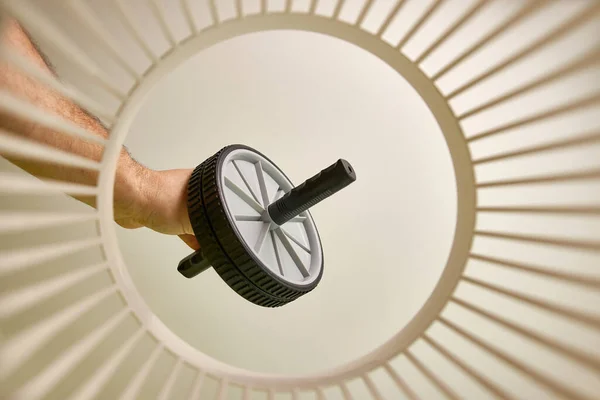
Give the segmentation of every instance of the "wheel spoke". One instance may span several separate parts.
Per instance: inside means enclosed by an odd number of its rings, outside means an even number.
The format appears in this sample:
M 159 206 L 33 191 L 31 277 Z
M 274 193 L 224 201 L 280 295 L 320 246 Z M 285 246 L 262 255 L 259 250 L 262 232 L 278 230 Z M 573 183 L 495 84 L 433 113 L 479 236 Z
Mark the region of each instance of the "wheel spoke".
M 278 188 L 273 198 L 270 203 L 270 204 L 280 199 L 286 193 L 280 188 Z
M 300 272 L 305 279 L 310 275 L 299 256 L 294 249 L 291 243 L 281 229 L 277 229 L 275 232 L 279 238 Z
M 81 399 L 90 399 L 97 398 L 102 396 L 102 390 L 110 381 L 114 376 L 114 371 L 124 364 L 125 360 L 128 358 L 135 347 L 145 335 L 147 331 L 141 326 L 137 331 L 126 340 L 103 364 L 94 372 L 92 376 L 76 394 L 76 398 Z
M 264 223 L 262 227 L 256 242 L 254 248 L 257 253 L 261 253 L 260 252 L 263 246 L 267 236 L 269 232 L 270 224 L 268 223 Z
M 182 369 L 183 365 L 183 361 L 180 357 L 174 366 L 171 370 L 170 374 L 167 380 L 164 384 L 158 396 L 158 400 L 168 400 L 170 397 L 174 387 L 177 379 Z
M 217 4 L 216 6 L 215 0 L 210 0 L 208 1 L 209 5 L 210 14 L 214 25 L 219 25 L 220 22 L 218 13 L 217 8 Z
M 198 31 L 192 15 L 192 12 L 190 7 L 189 0 L 181 0 L 181 4 L 189 29 L 192 34 L 196 34 Z
M 257 176 L 260 188 L 260 189 L 263 205 L 265 208 L 269 206 L 269 197 L 266 185 L 265 179 L 264 172 L 262 168 L 262 164 L 259 159 L 259 161 L 253 165 L 255 165 L 255 167 Z
M 127 10 L 123 4 L 122 5 L 123 1 L 118 0 L 114 1 L 115 7 L 115 11 L 117 11 L 117 16 L 127 31 L 128 31 L 139 47 L 154 64 L 158 59 L 144 39 L 143 36 L 142 31 L 136 23 L 130 17 L 131 13 Z M 187 12 L 185 16 L 188 16 Z
M 276 258 L 276 259 L 281 276 L 285 276 L 278 247 L 277 245 L 276 238 L 274 231 L 271 230 L 270 233 Z
M 15 158 L 53 163 L 69 167 L 81 168 L 98 171 L 102 168 L 99 162 L 78 155 L 27 139 L 23 139 L 10 132 L 0 128 L 0 150 L 5 157 L 11 156 Z
M 225 177 L 225 185 L 237 195 L 241 199 L 247 204 L 260 214 L 262 214 L 264 210 L 262 206 L 251 197 L 241 188 L 227 177 Z
M 58 226 L 96 220 L 99 218 L 96 212 L 46 212 L 11 212 L 0 211 L 0 233 L 24 232 L 54 226 Z
M 138 73 L 133 65 L 123 56 L 123 52 L 120 51 L 118 39 L 104 28 L 95 14 L 89 6 L 83 2 L 70 0 L 72 1 L 65 2 L 69 10 L 75 14 L 81 22 L 85 24 L 86 28 L 91 34 L 97 44 L 107 52 L 110 58 L 114 61 L 137 82 L 142 78 Z
M 287 221 L 290 222 L 303 222 L 308 218 L 305 216 L 297 216 Z
M 76 138 L 99 144 L 104 145 L 106 141 L 103 137 L 96 135 L 87 129 L 73 123 L 60 116 L 50 113 L 25 100 L 14 96 L 6 90 L 0 90 L 0 110 L 5 113 L 11 114 L 16 117 L 30 121 L 39 125 Z
M 89 196 L 97 196 L 98 190 L 95 186 L 91 186 L 53 180 L 45 180 L 33 179 L 22 174 L 10 173 L 4 173 L 0 172 L 0 194 L 40 195 L 50 195 L 60 193 L 65 193 L 70 195 Z
M 165 12 L 161 5 L 155 0 L 149 1 L 150 7 L 155 18 L 157 20 L 165 38 L 167 39 L 171 46 L 171 47 L 175 47 L 177 43 L 172 31 L 171 30 L 167 21 L 166 20 Z
M 54 48 L 65 56 L 71 64 L 77 66 L 79 70 L 87 76 L 89 82 L 103 88 L 109 93 L 122 102 L 128 97 L 119 86 L 114 84 L 104 71 L 75 44 L 68 35 L 64 34 L 51 20 L 49 16 L 39 10 L 38 7 L 32 7 L 24 2 L 16 2 L 3 2 L 3 7 L 7 9 L 34 37 L 44 37 Z
M 236 221 L 244 221 L 257 222 L 262 221 L 261 216 L 241 215 L 237 215 L 234 217 Z
M 283 228 L 281 228 L 281 229 L 286 236 L 305 251 L 310 254 L 311 254 L 311 250 L 305 245 Z
M 260 203 L 260 201 L 254 190 L 252 188 L 244 175 L 238 165 L 237 160 L 233 160 L 232 163 L 245 185 L 248 190 L 254 199 L 257 203 Z
M 43 69 L 30 60 L 14 50 L 10 50 L 5 48 L 0 51 L 0 58 L 18 68 L 24 73 L 46 85 L 67 97 L 83 108 L 112 125 L 115 119 L 114 113 L 106 109 L 105 106 L 99 103 L 91 97 L 89 97 L 74 87 L 63 82 L 54 75 Z
M 154 367 L 159 357 L 163 353 L 164 347 L 161 345 L 159 345 L 153 349 L 149 356 L 141 367 L 129 382 L 120 398 L 126 400 L 134 400 L 138 398 L 138 395 L 146 379 L 150 372 Z
M 200 398 L 200 394 L 204 384 L 206 375 L 204 371 L 199 371 L 194 381 L 192 389 L 190 392 L 189 396 L 189 400 L 195 400 Z
M 31 265 L 44 263 L 58 258 L 67 255 L 96 246 L 101 246 L 103 242 L 100 237 L 73 240 L 66 242 L 49 244 L 33 247 L 29 247 L 0 251 L 0 270 L 4 271 L 21 269 Z

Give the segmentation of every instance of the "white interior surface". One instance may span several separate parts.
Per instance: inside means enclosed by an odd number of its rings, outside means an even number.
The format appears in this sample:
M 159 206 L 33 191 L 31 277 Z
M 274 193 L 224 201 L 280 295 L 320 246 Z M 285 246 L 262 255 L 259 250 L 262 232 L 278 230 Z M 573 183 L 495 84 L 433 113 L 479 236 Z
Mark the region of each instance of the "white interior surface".
M 191 281 L 176 273 L 176 264 L 189 251 L 181 241 L 146 230 L 118 232 L 123 255 L 139 290 L 160 319 L 187 342 L 222 361 L 255 370 L 296 373 L 315 371 L 342 364 L 370 351 L 402 328 L 429 296 L 445 265 L 455 224 L 456 197 L 451 160 L 442 135 L 426 105 L 404 79 L 377 58 L 349 44 L 317 34 L 287 31 L 245 35 L 204 51 L 166 78 L 151 94 L 134 123 L 126 144 L 138 161 L 155 169 L 194 167 L 226 144 L 244 143 L 266 154 L 297 184 L 341 157 L 350 161 L 357 171 L 357 182 L 311 210 L 324 247 L 325 269 L 321 284 L 310 294 L 280 309 L 265 309 L 251 304 L 230 290 L 212 269 Z

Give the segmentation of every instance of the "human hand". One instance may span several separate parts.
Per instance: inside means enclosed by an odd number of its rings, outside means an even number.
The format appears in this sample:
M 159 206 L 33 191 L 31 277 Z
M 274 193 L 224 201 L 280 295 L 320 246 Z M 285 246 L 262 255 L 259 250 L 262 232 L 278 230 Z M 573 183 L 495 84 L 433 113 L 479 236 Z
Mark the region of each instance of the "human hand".
M 199 245 L 193 233 L 187 210 L 187 184 L 193 169 L 179 169 L 160 171 L 153 171 L 137 165 L 135 173 L 131 173 L 132 166 L 119 167 L 115 183 L 114 214 L 115 221 L 124 228 L 132 229 L 145 227 L 164 234 L 177 235 L 190 247 L 195 250 L 199 250 Z

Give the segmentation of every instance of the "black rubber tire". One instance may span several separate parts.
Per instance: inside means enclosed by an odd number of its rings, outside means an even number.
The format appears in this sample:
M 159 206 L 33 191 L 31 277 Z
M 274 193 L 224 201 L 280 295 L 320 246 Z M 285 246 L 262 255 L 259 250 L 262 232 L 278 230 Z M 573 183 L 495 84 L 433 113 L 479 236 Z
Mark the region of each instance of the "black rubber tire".
M 240 238 L 240 234 L 236 226 L 225 209 L 224 192 L 220 179 L 224 161 L 227 155 L 234 150 L 243 149 L 254 152 L 267 159 L 264 155 L 249 147 L 241 145 L 232 145 L 224 148 L 195 168 L 188 183 L 188 211 L 192 227 L 205 257 L 224 281 L 241 296 L 255 304 L 266 307 L 278 307 L 288 303 L 313 290 L 321 279 L 324 265 L 321 265 L 319 276 L 309 285 L 303 286 L 295 285 L 284 281 L 254 256 L 252 252 Z

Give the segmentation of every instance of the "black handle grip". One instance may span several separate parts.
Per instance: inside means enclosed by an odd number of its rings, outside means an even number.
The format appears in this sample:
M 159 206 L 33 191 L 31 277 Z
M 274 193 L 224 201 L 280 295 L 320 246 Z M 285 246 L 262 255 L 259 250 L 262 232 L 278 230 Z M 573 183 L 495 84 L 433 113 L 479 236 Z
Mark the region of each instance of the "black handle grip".
M 180 261 L 177 269 L 181 274 L 187 278 L 192 278 L 202 272 L 211 267 L 210 263 L 205 259 L 200 249 L 193 253 L 187 256 Z
M 346 160 L 340 159 L 335 163 L 293 189 L 268 207 L 268 212 L 272 221 L 279 225 L 281 225 L 347 186 L 356 180 L 356 175 L 354 169 Z

